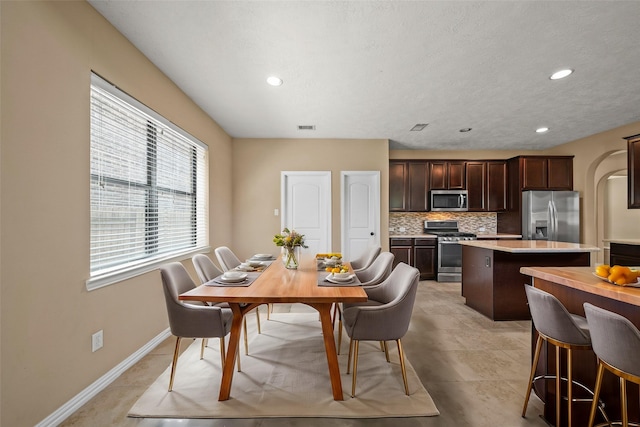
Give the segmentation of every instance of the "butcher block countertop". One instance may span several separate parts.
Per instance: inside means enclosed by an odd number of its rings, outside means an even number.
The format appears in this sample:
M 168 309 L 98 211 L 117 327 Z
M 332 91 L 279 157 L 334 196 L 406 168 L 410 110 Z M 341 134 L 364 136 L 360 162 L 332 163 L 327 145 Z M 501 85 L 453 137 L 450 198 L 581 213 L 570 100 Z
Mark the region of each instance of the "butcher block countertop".
M 567 287 L 614 300 L 628 303 L 640 307 L 640 288 L 628 286 L 620 286 L 609 283 L 597 277 L 593 274 L 594 270 L 590 267 L 529 267 L 525 266 L 520 269 L 521 273 L 535 278 L 559 284 Z
M 582 244 L 552 241 L 532 240 L 507 240 L 502 239 L 498 240 L 475 240 L 459 241 L 461 245 L 469 246 L 497 251 L 513 253 L 551 253 L 555 252 L 559 253 L 592 252 L 596 252 L 600 250 L 598 247 Z

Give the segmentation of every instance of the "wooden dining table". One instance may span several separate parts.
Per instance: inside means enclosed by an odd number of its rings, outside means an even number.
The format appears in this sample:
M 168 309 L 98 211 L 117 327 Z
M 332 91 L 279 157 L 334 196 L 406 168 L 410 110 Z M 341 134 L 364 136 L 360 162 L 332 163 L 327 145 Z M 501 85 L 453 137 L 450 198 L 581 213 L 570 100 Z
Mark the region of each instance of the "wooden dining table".
M 361 286 L 320 286 L 318 282 L 320 274 L 330 274 L 318 270 L 315 257 L 302 255 L 298 269 L 292 270 L 285 268 L 279 257 L 268 267 L 248 286 L 211 286 L 206 283 L 180 295 L 178 299 L 188 301 L 227 302 L 233 313 L 232 325 L 219 393 L 219 401 L 229 400 L 234 371 L 235 362 L 240 340 L 241 328 L 245 314 L 260 305 L 274 303 L 302 303 L 312 307 L 318 311 L 321 324 L 334 400 L 343 400 L 342 386 L 331 317 L 331 309 L 334 303 L 343 302 L 363 302 L 367 300 L 367 295 Z

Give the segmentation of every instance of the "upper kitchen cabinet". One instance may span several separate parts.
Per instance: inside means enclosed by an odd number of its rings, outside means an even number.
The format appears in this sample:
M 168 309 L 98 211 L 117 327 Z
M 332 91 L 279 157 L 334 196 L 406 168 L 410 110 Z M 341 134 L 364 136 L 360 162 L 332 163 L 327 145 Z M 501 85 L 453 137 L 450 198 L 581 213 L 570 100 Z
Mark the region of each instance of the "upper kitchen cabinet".
M 626 137 L 628 148 L 628 209 L 640 209 L 640 134 L 628 137 Z
M 389 168 L 389 172 L 390 180 L 389 184 L 390 204 L 390 211 L 408 211 L 423 212 L 428 210 L 428 163 L 424 161 L 390 161 Z
M 521 174 L 521 190 L 573 190 L 573 156 L 522 156 L 517 159 L 519 159 L 519 167 Z
M 466 187 L 468 194 L 468 205 L 469 211 L 504 211 L 507 207 L 507 166 L 506 161 L 468 161 L 466 164 Z
M 487 210 L 495 212 L 498 211 L 503 211 L 507 209 L 508 181 L 507 162 L 503 160 L 501 161 L 487 161 L 487 190 L 486 194 L 487 198 Z
M 408 206 L 407 204 L 408 194 L 408 167 L 407 162 L 401 161 L 390 161 L 389 166 L 389 207 L 390 211 L 406 211 Z
M 431 190 L 466 189 L 466 161 L 437 161 L 429 161 L 429 186 Z
M 487 196 L 486 192 L 487 182 L 486 176 L 487 172 L 487 162 L 483 161 L 479 161 L 475 162 L 467 162 L 466 167 L 466 187 L 468 194 L 468 211 L 487 211 Z

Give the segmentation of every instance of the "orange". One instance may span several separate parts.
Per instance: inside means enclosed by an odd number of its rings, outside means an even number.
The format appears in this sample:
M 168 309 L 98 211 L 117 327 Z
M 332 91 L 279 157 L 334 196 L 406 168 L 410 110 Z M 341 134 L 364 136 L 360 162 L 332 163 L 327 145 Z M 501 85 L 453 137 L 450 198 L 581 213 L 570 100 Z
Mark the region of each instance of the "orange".
M 340 273 L 340 268 L 336 268 L 338 267 L 332 269 L 333 274 L 334 273 Z
M 596 267 L 595 271 L 596 275 L 601 276 L 599 277 L 607 278 L 609 275 L 609 271 L 610 269 L 608 265 L 604 265 L 604 264 Z

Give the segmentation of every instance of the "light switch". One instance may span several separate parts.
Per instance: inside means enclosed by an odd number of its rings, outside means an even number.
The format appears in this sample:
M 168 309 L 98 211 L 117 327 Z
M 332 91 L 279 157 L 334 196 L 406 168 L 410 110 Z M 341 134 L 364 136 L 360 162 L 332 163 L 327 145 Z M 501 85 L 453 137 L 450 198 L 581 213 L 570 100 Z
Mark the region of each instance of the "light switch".
M 279 209 L 275 208 L 277 209 L 274 209 L 274 216 L 278 216 L 279 214 Z

